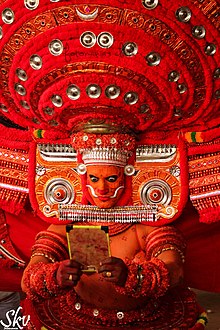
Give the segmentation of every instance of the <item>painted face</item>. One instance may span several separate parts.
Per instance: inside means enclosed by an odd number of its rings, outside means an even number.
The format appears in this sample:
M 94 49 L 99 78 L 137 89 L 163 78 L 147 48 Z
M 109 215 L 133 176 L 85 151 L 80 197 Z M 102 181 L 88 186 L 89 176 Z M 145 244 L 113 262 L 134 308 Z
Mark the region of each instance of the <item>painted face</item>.
M 87 168 L 87 183 L 88 191 L 95 205 L 101 208 L 110 208 L 114 206 L 122 195 L 124 188 L 124 169 L 113 165 L 88 165 Z

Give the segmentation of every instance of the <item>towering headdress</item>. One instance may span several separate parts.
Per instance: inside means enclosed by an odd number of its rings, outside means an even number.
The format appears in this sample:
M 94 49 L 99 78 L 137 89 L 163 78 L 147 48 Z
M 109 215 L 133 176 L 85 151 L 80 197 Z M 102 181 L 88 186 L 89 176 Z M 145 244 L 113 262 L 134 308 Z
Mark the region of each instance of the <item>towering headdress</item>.
M 72 2 L 49 0 L 1 0 L 0 44 L 1 60 L 0 81 L 0 107 L 2 114 L 21 126 L 41 130 L 70 133 L 87 127 L 111 130 L 130 129 L 140 132 L 189 131 L 200 131 L 217 126 L 220 121 L 219 101 L 220 95 L 219 40 L 219 2 L 215 0 L 144 0 L 120 1 L 91 0 L 86 4 L 79 0 Z
M 211 216 L 209 209 L 214 209 L 213 216 L 214 221 L 220 209 L 219 178 L 215 177 L 214 184 L 210 179 L 218 170 L 216 163 L 219 159 L 220 145 L 219 135 L 220 113 L 220 54 L 219 49 L 220 5 L 218 0 L 92 0 L 87 3 L 77 0 L 73 2 L 62 0 L 1 0 L 0 11 L 0 114 L 28 130 L 13 139 L 26 138 L 29 144 L 33 134 L 36 142 L 28 168 L 32 168 L 31 184 L 21 175 L 19 191 L 17 187 L 18 180 L 16 172 L 11 182 L 3 173 L 0 183 L 4 189 L 1 198 L 3 204 L 10 199 L 7 194 L 13 188 L 13 197 L 23 199 L 30 186 L 39 185 L 34 196 L 32 204 L 40 203 L 43 214 L 53 214 L 54 201 L 69 204 L 80 201 L 80 196 L 73 191 L 73 182 L 77 182 L 77 191 L 80 191 L 79 182 L 72 163 L 76 162 L 76 154 L 71 145 L 78 148 L 73 138 L 77 132 L 83 132 L 81 138 L 88 139 L 85 144 L 89 144 L 90 138 L 89 134 L 98 134 L 95 139 L 95 150 L 82 146 L 81 151 L 85 163 L 90 162 L 92 158 L 103 162 L 108 155 L 110 161 L 122 166 L 126 162 L 129 151 L 126 146 L 114 147 L 115 135 L 120 134 L 128 134 L 135 133 L 138 138 L 136 154 L 139 172 L 134 180 L 136 187 L 133 192 L 137 199 L 136 203 L 164 205 L 168 208 L 173 202 L 177 217 L 187 198 L 187 180 L 183 180 L 182 175 L 188 176 L 185 163 L 180 160 L 179 154 L 186 156 L 177 146 L 178 137 L 182 136 L 189 142 L 206 144 L 188 148 L 190 171 L 190 192 L 192 201 L 204 218 Z M 17 171 L 27 170 L 27 161 L 21 152 L 22 164 L 18 164 Z M 54 178 L 50 178 L 50 173 L 54 174 L 53 161 L 59 169 Z M 158 172 L 153 167 L 148 170 L 153 159 L 157 164 Z M 14 146 L 12 157 L 17 157 L 18 147 Z M 198 154 L 205 156 L 202 165 Z M 11 157 L 10 164 L 9 168 L 15 168 Z M 107 141 L 102 134 L 108 134 Z M 211 157 L 211 163 L 205 160 Z M 126 142 L 127 138 L 118 140 Z M 3 157 L 9 154 L 4 152 Z

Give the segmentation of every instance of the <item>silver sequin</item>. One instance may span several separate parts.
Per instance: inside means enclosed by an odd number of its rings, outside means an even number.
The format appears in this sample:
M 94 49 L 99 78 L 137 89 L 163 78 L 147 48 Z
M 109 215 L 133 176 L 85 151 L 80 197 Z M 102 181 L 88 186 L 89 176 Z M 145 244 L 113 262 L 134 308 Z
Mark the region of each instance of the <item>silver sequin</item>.
M 87 48 L 90 48 L 94 46 L 96 42 L 96 37 L 94 33 L 89 31 L 87 31 L 83 33 L 80 37 L 80 41 L 83 46 Z
M 175 117 L 181 117 L 182 115 L 182 110 L 178 107 L 174 107 L 174 112 L 173 113 Z
M 25 70 L 18 68 L 16 70 L 16 74 L 19 79 L 23 81 L 26 81 L 28 78 L 26 73 Z
M 179 80 L 180 76 L 180 73 L 179 72 L 174 70 L 175 71 L 171 71 L 168 76 L 168 80 L 171 82 L 175 82 Z
M 177 88 L 178 92 L 181 94 L 185 93 L 187 90 L 187 86 L 183 83 L 179 84 L 178 83 Z
M 0 27 L 0 39 L 4 38 L 3 37 L 3 33 L 1 25 Z
M 186 23 L 191 19 L 192 13 L 191 15 L 191 10 L 187 7 L 180 7 L 176 12 L 175 14 L 177 18 L 180 22 Z
M 22 96 L 26 95 L 26 90 L 24 86 L 18 83 L 16 83 L 14 89 L 15 87 L 15 90 L 18 94 Z
M 108 32 L 103 32 L 99 34 L 97 38 L 97 42 L 100 47 L 105 48 L 110 48 L 112 45 L 114 41 L 114 39 L 112 35 Z
M 54 112 L 53 108 L 47 107 L 43 110 L 45 114 L 52 116 L 54 113 Z
M 214 71 L 213 78 L 215 79 L 219 79 L 220 77 L 220 68 L 218 68 Z
M 31 109 L 30 108 L 29 104 L 26 102 L 28 101 L 22 100 L 21 99 L 20 103 L 23 108 L 27 110 Z
M 32 122 L 36 124 L 40 124 L 40 120 L 39 122 L 38 118 L 34 117 L 32 120 Z
M 139 109 L 139 112 L 143 114 L 148 112 L 150 109 L 149 105 L 147 104 L 142 104 Z
M 137 103 L 139 98 L 137 93 L 132 91 L 128 92 L 127 92 L 124 97 L 124 99 L 125 103 L 129 105 L 133 105 Z
M 66 92 L 68 97 L 72 100 L 77 100 L 80 96 L 80 90 L 78 86 L 74 85 L 70 85 L 70 87 L 69 85 Z
M 8 108 L 3 104 L 0 104 L 0 108 L 3 112 L 7 113 L 8 112 Z
M 155 66 L 159 65 L 160 61 L 161 61 L 161 57 L 159 53 L 155 52 L 151 52 L 145 57 L 147 62 L 149 66 Z
M 76 303 L 75 305 L 75 309 L 78 310 L 82 309 L 81 308 L 81 304 L 80 303 Z
M 96 318 L 99 314 L 99 311 L 96 309 L 93 310 L 93 314 Z
M 116 138 L 112 137 L 110 141 L 111 144 L 116 144 L 117 141 Z
M 86 91 L 87 95 L 91 98 L 98 98 L 101 94 L 101 89 L 99 85 L 95 84 L 91 84 L 87 86 Z
M 124 318 L 124 313 L 122 312 L 118 312 L 117 314 L 117 318 L 121 320 L 122 319 Z
M 54 120 L 50 120 L 49 123 L 50 126 L 55 127 L 59 125 L 59 123 L 57 121 L 53 119 Z
M 132 42 L 127 42 L 123 45 L 122 49 L 123 53 L 127 56 L 132 56 L 136 55 L 138 51 L 138 47 L 136 43 Z
M 151 10 L 157 7 L 158 5 L 158 0 L 142 0 L 142 3 L 145 8 L 149 10 Z
M 216 46 L 212 43 L 210 43 L 206 45 L 205 50 L 206 55 L 211 56 L 215 54 L 216 52 Z
M 192 29 L 192 33 L 195 38 L 200 39 L 204 38 L 206 33 L 206 31 L 204 27 L 202 26 L 194 26 Z
M 58 56 L 62 54 L 63 50 L 63 44 L 59 39 L 55 39 L 53 40 L 52 40 L 48 46 L 48 48 L 51 54 L 55 56 Z
M 38 70 L 41 69 L 42 65 L 42 58 L 38 55 L 35 54 L 31 56 L 30 59 L 30 65 L 34 70 Z
M 51 100 L 55 107 L 56 106 L 57 107 L 61 107 L 63 105 L 63 101 L 60 95 L 53 95 L 51 98 Z
M 9 8 L 5 8 L 2 13 L 2 19 L 5 24 L 12 24 L 14 21 L 14 14 L 13 10 Z
M 216 99 L 220 99 L 220 89 L 219 89 L 215 91 L 214 94 L 214 98 Z
M 119 87 L 115 85 L 109 85 L 108 87 L 107 85 L 105 92 L 106 96 L 110 99 L 114 99 L 118 97 L 120 94 L 120 87 Z
M 24 0 L 24 4 L 27 9 L 32 10 L 36 9 L 39 5 L 39 0 Z

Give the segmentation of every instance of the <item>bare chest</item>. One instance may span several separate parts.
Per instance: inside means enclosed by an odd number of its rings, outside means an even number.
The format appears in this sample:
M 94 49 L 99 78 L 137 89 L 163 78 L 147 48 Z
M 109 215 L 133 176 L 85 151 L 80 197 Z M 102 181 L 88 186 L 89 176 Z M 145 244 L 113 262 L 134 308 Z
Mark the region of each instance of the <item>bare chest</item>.
M 110 245 L 111 255 L 122 259 L 129 258 L 129 259 L 133 259 L 135 255 L 139 252 L 141 248 L 139 242 L 136 232 L 136 228 L 137 227 L 133 226 L 126 230 L 126 231 L 116 235 L 110 237 Z

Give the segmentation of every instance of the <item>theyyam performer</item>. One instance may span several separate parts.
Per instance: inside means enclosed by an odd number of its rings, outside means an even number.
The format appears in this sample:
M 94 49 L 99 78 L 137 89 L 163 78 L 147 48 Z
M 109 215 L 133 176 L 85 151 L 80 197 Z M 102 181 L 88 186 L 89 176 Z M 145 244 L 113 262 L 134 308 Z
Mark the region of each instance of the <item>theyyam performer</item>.
M 35 330 L 102 329 L 145 329 L 172 330 L 204 329 L 207 322 L 207 314 L 197 302 L 194 292 L 187 286 L 220 293 L 220 263 L 218 250 L 220 246 L 220 179 L 219 175 L 220 151 L 220 79 L 219 48 L 220 6 L 217 0 L 162 0 L 90 1 L 84 4 L 80 1 L 34 0 L 1 0 L 0 49 L 1 53 L 0 90 L 1 127 L 0 164 L 0 222 L 1 280 L 0 291 L 23 291 L 27 298 L 22 302 L 23 314 L 31 316 L 27 328 Z

